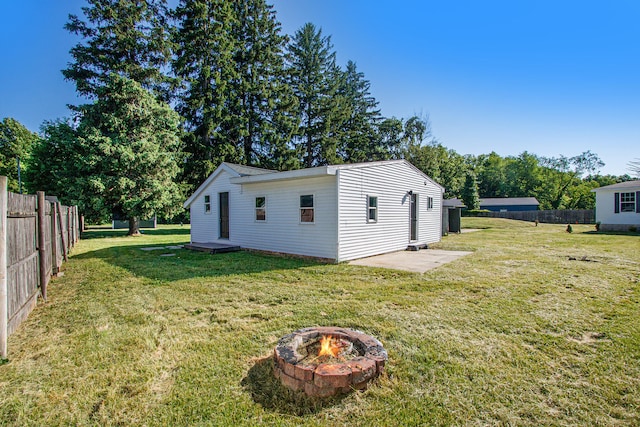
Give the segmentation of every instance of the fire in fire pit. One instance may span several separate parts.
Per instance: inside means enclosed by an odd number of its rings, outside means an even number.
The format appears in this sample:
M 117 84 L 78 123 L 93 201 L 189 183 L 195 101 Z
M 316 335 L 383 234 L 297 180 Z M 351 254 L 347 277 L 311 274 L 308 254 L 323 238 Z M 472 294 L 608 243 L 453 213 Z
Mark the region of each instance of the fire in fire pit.
M 274 372 L 284 385 L 295 391 L 302 390 L 309 396 L 325 397 L 358 389 L 366 388 L 369 382 L 381 373 L 388 357 L 382 345 L 378 340 L 359 331 L 344 328 L 326 327 L 317 327 L 298 330 L 280 339 L 274 353 L 275 367 Z

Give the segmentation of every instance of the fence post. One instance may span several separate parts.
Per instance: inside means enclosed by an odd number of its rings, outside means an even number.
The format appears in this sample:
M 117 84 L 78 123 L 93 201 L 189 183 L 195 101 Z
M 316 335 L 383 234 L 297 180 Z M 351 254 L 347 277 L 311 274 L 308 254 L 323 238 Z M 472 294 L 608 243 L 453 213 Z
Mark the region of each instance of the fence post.
M 80 218 L 79 214 L 78 207 L 77 205 L 74 206 L 75 216 L 75 220 L 76 240 L 77 243 L 80 239 L 81 237 L 80 222 Z
M 37 229 L 38 243 L 39 265 L 40 287 L 43 300 L 46 302 L 47 298 L 47 291 L 48 273 L 46 267 L 46 258 L 45 235 L 45 195 L 44 191 L 37 191 Z
M 6 359 L 7 355 L 8 327 L 8 305 L 7 282 L 7 213 L 7 200 L 8 196 L 7 191 L 7 177 L 0 175 L 0 358 Z
M 62 220 L 62 211 L 59 202 L 55 202 L 58 215 L 58 222 L 60 227 L 61 245 L 64 260 L 67 261 L 68 259 L 66 246 L 65 231 Z
M 57 245 L 58 235 L 57 236 L 58 225 L 56 203 L 53 201 L 51 209 L 51 231 L 52 261 L 52 274 L 57 275 L 60 270 L 60 266 L 58 263 L 58 249 Z

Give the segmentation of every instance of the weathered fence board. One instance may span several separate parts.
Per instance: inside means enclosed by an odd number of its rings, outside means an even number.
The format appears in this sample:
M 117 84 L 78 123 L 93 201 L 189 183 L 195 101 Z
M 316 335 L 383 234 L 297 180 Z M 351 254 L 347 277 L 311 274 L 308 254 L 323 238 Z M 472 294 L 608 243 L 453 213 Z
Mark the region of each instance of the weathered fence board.
M 35 307 L 39 294 L 46 302 L 46 289 L 51 276 L 59 272 L 62 259 L 79 238 L 77 215 L 77 208 L 62 206 L 45 201 L 44 192 L 39 192 L 37 196 L 15 194 L 7 191 L 6 177 L 0 177 L 0 357 L 7 358 L 7 339 Z

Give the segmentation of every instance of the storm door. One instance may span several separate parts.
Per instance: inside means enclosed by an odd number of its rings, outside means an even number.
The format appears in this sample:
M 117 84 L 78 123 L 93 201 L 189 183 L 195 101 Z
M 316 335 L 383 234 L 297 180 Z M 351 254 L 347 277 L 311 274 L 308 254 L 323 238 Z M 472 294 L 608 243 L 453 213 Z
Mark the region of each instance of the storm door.
M 219 238 L 224 239 L 229 239 L 229 192 L 220 192 L 219 195 Z
M 410 193 L 410 240 L 413 241 L 418 240 L 418 195 L 414 193 Z

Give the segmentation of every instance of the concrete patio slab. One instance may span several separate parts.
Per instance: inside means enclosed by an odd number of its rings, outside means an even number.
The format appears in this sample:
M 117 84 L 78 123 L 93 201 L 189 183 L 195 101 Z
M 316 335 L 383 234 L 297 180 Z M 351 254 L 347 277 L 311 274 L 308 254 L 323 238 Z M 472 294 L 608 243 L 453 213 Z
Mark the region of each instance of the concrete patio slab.
M 413 272 L 422 273 L 453 261 L 461 257 L 474 253 L 466 251 L 451 251 L 432 249 L 427 249 L 416 251 L 402 251 L 379 255 L 360 259 L 348 262 L 352 265 L 387 268 Z

